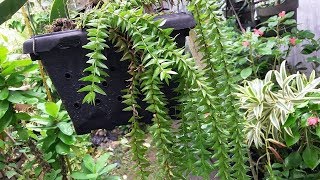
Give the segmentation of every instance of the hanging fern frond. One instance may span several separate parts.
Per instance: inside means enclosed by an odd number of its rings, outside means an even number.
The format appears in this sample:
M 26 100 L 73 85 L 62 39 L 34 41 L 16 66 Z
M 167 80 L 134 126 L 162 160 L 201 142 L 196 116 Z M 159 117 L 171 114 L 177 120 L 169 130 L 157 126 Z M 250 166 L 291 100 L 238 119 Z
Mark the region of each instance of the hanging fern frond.
M 132 122 L 131 131 L 128 135 L 130 137 L 130 141 L 132 156 L 132 160 L 136 163 L 135 168 L 136 166 L 136 173 L 139 179 L 148 179 L 150 172 L 146 170 L 148 166 L 149 168 L 149 163 L 146 157 L 147 147 L 144 145 L 146 137 L 145 132 L 141 129 L 139 121 L 141 118 L 139 115 L 138 110 L 140 107 L 137 101 L 139 93 L 140 95 L 139 88 L 139 81 L 143 68 L 138 66 L 139 61 L 138 60 L 139 56 L 136 54 L 139 54 L 132 49 L 133 46 L 131 40 L 123 33 L 119 32 L 115 29 L 110 29 L 110 34 L 109 39 L 120 52 L 124 52 L 121 61 L 125 61 L 126 60 L 131 62 L 128 68 L 128 72 L 132 77 L 126 81 L 130 83 L 127 89 L 123 90 L 126 94 L 122 96 L 124 100 L 123 103 L 127 105 L 127 108 L 124 109 L 124 111 L 132 111 L 132 116 L 128 122 Z
M 103 52 L 104 49 L 110 47 L 106 44 L 106 40 L 108 37 L 107 24 L 105 24 L 106 19 L 103 15 L 103 12 L 96 11 L 96 18 L 90 20 L 87 26 L 89 26 L 88 33 L 88 38 L 90 42 L 82 47 L 84 48 L 93 51 L 86 55 L 90 59 L 86 62 L 91 65 L 84 70 L 88 75 L 80 79 L 80 80 L 85 82 L 89 82 L 90 84 L 80 89 L 78 92 L 87 92 L 87 94 L 83 100 L 83 102 L 94 104 L 95 102 L 96 93 L 106 95 L 104 91 L 100 88 L 98 84 L 105 80 L 108 74 L 103 70 L 109 68 L 102 62 L 107 59 Z
M 130 9 L 128 4 L 124 6 L 120 4 L 109 3 L 104 5 L 96 12 L 97 16 L 91 18 L 89 32 L 95 33 L 99 37 L 90 36 L 88 45 L 84 47 L 92 51 L 88 54 L 90 67 L 84 70 L 90 74 L 86 77 L 98 77 L 98 79 L 88 79 L 92 84 L 89 89 L 81 90 L 91 93 L 101 93 L 97 87 L 101 80 L 106 74 L 100 72 L 101 68 L 97 71 L 91 70 L 105 59 L 101 56 L 97 57 L 107 45 L 102 37 L 114 36 L 112 31 L 115 30 L 130 38 L 132 45 L 119 44 L 125 55 L 123 59 L 131 59 L 134 65 L 130 64 L 130 68 L 143 67 L 143 71 L 138 71 L 142 74 L 134 74 L 129 70 L 132 76 L 131 89 L 127 89 L 124 102 L 133 113 L 131 120 L 133 124 L 132 137 L 135 142 L 141 145 L 143 135 L 138 126 L 139 117 L 136 113 L 138 88 L 144 95 L 144 100 L 148 105 L 147 110 L 153 114 L 151 131 L 157 151 L 157 157 L 160 163 L 160 169 L 165 179 L 177 179 L 183 176 L 187 176 L 191 173 L 208 177 L 212 171 L 217 170 L 220 179 L 231 179 L 231 162 L 235 162 L 235 174 L 244 166 L 244 170 L 241 175 L 246 173 L 244 156 L 240 157 L 243 147 L 241 131 L 237 131 L 240 127 L 235 108 L 232 103 L 230 93 L 232 86 L 231 76 L 228 72 L 231 64 L 226 61 L 227 56 L 220 55 L 215 59 L 209 61 L 221 64 L 206 69 L 217 70 L 221 76 L 206 76 L 207 72 L 201 71 L 196 67 L 194 59 L 185 54 L 183 49 L 178 49 L 175 42 L 170 36 L 172 29 L 161 29 L 163 21 L 153 21 L 154 17 L 147 14 L 143 14 L 142 10 Z M 173 131 L 171 126 L 172 122 L 167 106 L 167 99 L 161 89 L 164 82 L 168 84 L 172 81 L 172 75 L 179 79 L 179 104 L 181 124 L 178 131 Z M 213 45 L 221 40 L 217 39 L 221 34 L 211 37 L 214 43 L 207 44 L 209 52 L 214 51 Z M 142 59 L 134 58 L 128 53 L 130 49 Z M 143 158 L 135 160 L 143 163 L 140 167 L 144 168 L 146 163 Z M 228 138 L 230 130 L 236 130 L 232 134 L 232 138 Z M 235 158 L 230 159 L 230 147 Z M 132 151 L 137 158 L 140 154 L 136 151 Z M 85 102 L 91 102 L 92 98 L 85 98 Z M 201 8 L 205 7 L 205 3 L 201 2 Z M 227 98 L 226 102 L 222 101 L 223 96 Z M 206 56 L 211 59 L 215 54 Z M 236 137 L 234 133 L 238 133 L 240 137 Z M 199 9 L 202 14 L 205 9 Z M 222 46 L 218 50 L 222 53 Z M 178 153 L 182 157 L 176 157 Z M 228 142 L 232 141 L 231 147 Z M 211 28 L 215 32 L 215 27 Z M 223 80 L 228 80 L 225 84 Z M 239 148 L 240 153 L 236 152 Z M 146 171 L 142 168 L 141 172 Z M 213 25 L 217 25 L 216 21 Z
M 230 133 L 230 146 L 232 155 L 231 159 L 233 163 L 232 174 L 234 178 L 241 179 L 246 179 L 248 178 L 246 174 L 248 170 L 245 164 L 247 160 L 246 155 L 246 147 L 244 139 L 245 135 L 243 131 L 243 118 L 238 118 L 243 116 L 241 116 L 238 111 L 238 107 L 235 106 L 235 99 L 233 94 L 234 90 L 233 86 L 237 83 L 236 78 L 238 72 L 235 68 L 236 64 L 232 54 L 232 34 L 225 23 L 223 22 L 220 9 L 220 4 L 218 0 L 205 1 L 199 0 L 201 1 L 193 1 L 190 9 L 194 12 L 199 23 L 196 29 L 200 42 L 199 44 L 205 44 L 200 49 L 204 55 L 203 61 L 207 66 L 206 71 L 209 78 L 214 79 L 215 91 L 218 97 L 215 106 L 217 108 L 219 119 L 224 120 Z M 205 24 L 201 23 L 205 21 Z

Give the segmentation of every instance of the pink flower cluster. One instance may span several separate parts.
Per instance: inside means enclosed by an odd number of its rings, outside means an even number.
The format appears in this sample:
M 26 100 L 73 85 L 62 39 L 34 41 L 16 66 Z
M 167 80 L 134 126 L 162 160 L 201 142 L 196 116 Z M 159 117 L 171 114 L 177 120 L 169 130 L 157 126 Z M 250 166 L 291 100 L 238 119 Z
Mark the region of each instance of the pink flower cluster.
M 314 126 L 318 124 L 320 120 L 318 119 L 320 118 L 316 117 L 312 116 L 313 117 L 309 117 L 307 120 L 308 126 Z
M 286 13 L 287 12 L 283 11 L 281 12 L 277 15 L 281 18 L 285 17 Z
M 264 32 L 258 29 L 252 29 L 254 30 L 254 34 L 258 36 L 263 36 Z

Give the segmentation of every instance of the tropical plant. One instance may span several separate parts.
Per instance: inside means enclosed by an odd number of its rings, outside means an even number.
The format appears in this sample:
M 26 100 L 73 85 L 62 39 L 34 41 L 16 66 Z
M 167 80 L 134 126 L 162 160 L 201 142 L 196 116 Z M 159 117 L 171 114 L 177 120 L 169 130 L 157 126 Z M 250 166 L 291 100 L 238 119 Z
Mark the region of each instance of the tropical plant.
M 111 154 L 109 153 L 105 153 L 95 160 L 89 155 L 88 154 L 84 156 L 82 169 L 81 171 L 73 172 L 71 176 L 72 178 L 77 179 L 82 179 L 97 180 L 101 179 L 112 180 L 120 180 L 120 177 L 116 176 L 107 176 L 108 173 L 117 166 L 117 164 L 113 164 L 107 165 L 108 161 L 109 158 Z
M 203 38 L 212 40 L 208 53 L 204 62 L 208 64 L 207 77 L 194 64 L 194 60 L 185 55 L 183 49 L 177 49 L 170 35 L 172 31 L 171 29 L 161 29 L 162 21 L 152 21 L 153 17 L 147 14 L 143 14 L 141 10 L 135 8 L 135 4 L 128 3 L 109 3 L 89 14 L 87 23 L 88 29 L 89 43 L 83 47 L 90 50 L 88 66 L 84 71 L 89 74 L 81 80 L 89 84 L 78 91 L 87 93 L 83 102 L 94 103 L 96 93 L 105 94 L 99 85 L 108 76 L 105 72 L 106 67 L 103 62 L 107 60 L 102 50 L 108 47 L 108 42 L 104 39 L 119 40 L 118 36 L 122 36 L 123 41 L 117 41 L 116 45 L 124 54 L 122 60 L 130 60 L 129 72 L 132 76 L 129 88 L 125 90 L 125 102 L 129 106 L 125 110 L 134 112 L 130 120 L 133 124 L 131 141 L 137 147 L 143 147 L 143 134 L 138 125 L 139 115 L 139 105 L 136 97 L 140 89 L 144 96 L 144 100 L 149 106 L 145 109 L 153 114 L 153 124 L 151 128 L 154 143 L 158 152 L 157 156 L 162 170 L 159 174 L 168 179 L 195 174 L 207 177 L 214 169 L 218 170 L 218 176 L 224 179 L 235 177 L 247 179 L 246 171 L 245 145 L 242 138 L 243 134 L 241 120 L 237 118 L 237 109 L 232 102 L 234 98 L 231 93 L 234 82 L 232 78 L 234 72 L 232 62 L 228 60 L 231 47 L 231 41 L 224 42 L 226 33 L 218 29 L 221 25 L 220 9 L 216 1 L 207 2 L 203 1 L 194 1 L 191 10 L 197 13 L 196 17 L 205 17 L 205 19 L 196 19 L 200 22 L 211 20 L 208 26 L 198 25 L 199 29 L 207 33 Z M 172 121 L 168 113 L 167 102 L 160 86 L 165 82 L 169 84 L 172 79 L 179 79 L 178 91 L 180 104 L 178 108 L 184 113 L 180 113 L 181 124 L 177 133 L 171 129 Z M 146 163 L 144 150 L 140 151 L 132 150 L 142 179 L 146 179 L 148 174 L 145 170 Z M 220 49 L 216 51 L 212 50 L 216 45 Z M 210 161 L 211 157 L 215 159 L 214 165 Z M 209 17 L 203 15 L 213 11 Z M 231 152 L 233 154 L 232 158 L 228 158 Z M 235 162 L 232 169 L 230 163 Z M 227 102 L 223 97 L 227 96 Z M 180 156 L 174 156 L 177 152 Z M 226 112 L 225 107 L 229 107 Z M 216 89 L 211 88 L 214 85 Z
M 316 88 L 320 82 L 320 78 L 315 78 L 315 73 L 313 72 L 308 79 L 306 75 L 298 73 L 289 76 L 287 75 L 285 65 L 286 61 L 282 62 L 282 63 L 279 71 L 272 70 L 267 73 L 264 80 L 257 79 L 245 82 L 243 86 L 239 86 L 236 94 L 239 99 L 240 107 L 241 109 L 245 110 L 246 127 L 247 135 L 247 140 L 250 146 L 253 142 L 257 148 L 260 147 L 265 146 L 265 143 L 270 136 L 274 139 L 279 140 L 283 138 L 279 132 L 284 124 L 285 124 L 289 114 L 294 112 L 298 105 L 311 101 L 317 103 L 320 101 L 319 97 L 312 95 L 320 90 Z M 289 135 L 293 135 L 290 128 L 284 128 Z M 276 85 L 272 81 L 272 75 L 274 75 L 276 80 Z

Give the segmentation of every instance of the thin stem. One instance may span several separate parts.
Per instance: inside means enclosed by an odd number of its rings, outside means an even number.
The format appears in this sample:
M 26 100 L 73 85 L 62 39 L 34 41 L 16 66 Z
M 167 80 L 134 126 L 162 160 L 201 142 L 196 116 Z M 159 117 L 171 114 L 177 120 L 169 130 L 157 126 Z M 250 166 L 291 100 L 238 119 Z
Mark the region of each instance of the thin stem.
M 72 172 L 72 170 L 70 160 L 68 156 L 66 154 L 65 156 L 65 161 L 66 161 L 69 173 L 70 175 Z
M 37 34 L 36 30 L 34 28 L 33 22 L 31 18 L 30 17 L 30 13 L 28 10 L 28 15 L 25 8 L 24 5 L 21 10 L 22 10 L 22 14 L 24 18 L 25 23 L 28 30 L 29 35 L 32 36 Z M 38 62 L 40 74 L 43 82 L 43 84 L 45 88 L 48 100 L 48 101 L 52 102 L 53 100 L 50 89 L 49 88 L 46 82 L 46 75 L 44 69 L 44 68 L 41 61 L 39 60 Z M 33 29 L 32 27 L 33 25 Z
M 255 171 L 253 162 L 251 154 L 249 148 L 248 151 L 247 151 L 249 159 L 250 167 L 252 174 L 254 180 L 258 180 L 258 177 L 256 171 Z
M 16 144 L 16 142 L 14 138 L 5 130 L 3 131 L 6 136 L 15 144 Z M 23 155 L 29 162 L 30 160 L 26 153 L 24 152 L 22 152 Z

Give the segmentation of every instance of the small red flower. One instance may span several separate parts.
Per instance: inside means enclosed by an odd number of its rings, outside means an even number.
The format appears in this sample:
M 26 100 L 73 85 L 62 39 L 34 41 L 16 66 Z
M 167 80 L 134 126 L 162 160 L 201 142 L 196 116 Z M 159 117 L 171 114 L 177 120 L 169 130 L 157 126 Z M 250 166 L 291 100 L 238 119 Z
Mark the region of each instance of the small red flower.
M 264 34 L 261 30 L 257 29 L 254 29 L 254 34 L 260 36 L 262 36 Z
M 250 42 L 249 41 L 246 41 L 242 42 L 242 44 L 244 47 L 248 47 L 250 44 Z
M 317 117 L 309 117 L 307 120 L 308 126 L 313 126 L 317 125 L 318 121 L 319 123 L 319 118 Z
M 293 37 L 289 39 L 290 44 L 293 46 L 297 45 L 296 44 L 296 40 L 298 40 L 294 37 Z
M 286 13 L 287 12 L 283 11 L 278 14 L 280 18 L 281 18 L 285 17 Z

